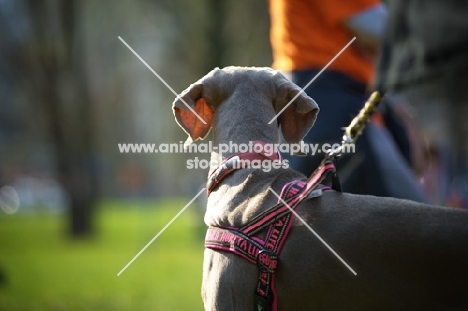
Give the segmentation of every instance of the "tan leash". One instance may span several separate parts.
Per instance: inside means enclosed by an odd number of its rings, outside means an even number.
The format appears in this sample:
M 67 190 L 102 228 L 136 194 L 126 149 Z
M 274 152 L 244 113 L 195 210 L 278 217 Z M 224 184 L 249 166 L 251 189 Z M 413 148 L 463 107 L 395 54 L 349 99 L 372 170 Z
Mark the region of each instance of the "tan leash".
M 336 170 L 335 165 L 337 158 L 343 155 L 344 146 L 356 143 L 358 137 L 363 131 L 372 114 L 373 114 L 382 100 L 383 96 L 380 91 L 374 91 L 366 102 L 364 106 L 360 111 L 357 116 L 353 119 L 348 127 L 344 128 L 344 133 L 341 145 L 328 151 L 318 168 L 312 173 L 307 182 L 308 186 L 307 194 L 317 187 L 319 183 L 323 181 L 330 172 L 332 175 L 332 188 L 337 191 L 341 191 L 341 187 Z
M 345 128 L 345 134 L 343 137 L 343 142 L 351 143 L 355 143 L 358 137 L 362 132 L 366 124 L 369 120 L 371 116 L 375 111 L 381 101 L 383 97 L 379 91 L 374 91 L 371 95 L 359 113 L 351 122 L 349 126 Z
M 364 106 L 360 111 L 356 117 L 351 121 L 349 127 L 343 128 L 345 132 L 342 139 L 342 145 L 336 148 L 329 151 L 326 155 L 324 160 L 329 159 L 336 156 L 341 156 L 343 151 L 343 146 L 350 144 L 354 144 L 357 140 L 358 136 L 361 134 L 365 127 L 371 116 L 375 111 L 382 100 L 383 96 L 379 91 L 374 91 L 366 102 Z

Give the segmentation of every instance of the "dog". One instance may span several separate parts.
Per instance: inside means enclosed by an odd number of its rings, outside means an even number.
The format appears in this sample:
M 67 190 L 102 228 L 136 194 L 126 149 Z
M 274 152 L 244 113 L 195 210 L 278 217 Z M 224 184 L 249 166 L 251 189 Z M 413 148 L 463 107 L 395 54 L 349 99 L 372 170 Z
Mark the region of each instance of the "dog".
M 296 217 L 279 256 L 275 276 L 277 310 L 468 310 L 468 211 L 428 205 L 400 199 L 350 194 L 329 190 L 316 197 L 305 200 L 296 209 L 297 214 L 329 244 L 357 274 L 351 273 L 323 243 Z M 212 129 L 213 146 L 232 143 L 239 145 L 259 140 L 269 144 L 279 143 L 279 126 L 284 140 L 290 144 L 299 143 L 312 127 L 319 110 L 315 102 L 279 72 L 268 68 L 225 67 L 215 69 L 182 92 L 173 103 L 174 118 L 189 136 L 188 142 L 204 139 Z M 277 203 L 278 199 L 272 191 L 280 193 L 284 185 L 294 180 L 305 180 L 305 176 L 294 170 L 281 167 L 267 172 L 261 169 L 249 168 L 236 170 L 215 185 L 208 198 L 204 221 L 208 227 L 241 227 Z M 207 248 L 204 254 L 202 296 L 205 310 L 253 310 L 255 303 L 255 292 L 259 278 L 259 267 L 231 252 Z M 212 163 L 219 163 L 236 154 L 232 152 L 221 153 L 214 151 L 211 155 Z M 282 112 L 274 123 L 268 124 L 278 112 Z M 217 168 L 211 167 L 209 175 Z

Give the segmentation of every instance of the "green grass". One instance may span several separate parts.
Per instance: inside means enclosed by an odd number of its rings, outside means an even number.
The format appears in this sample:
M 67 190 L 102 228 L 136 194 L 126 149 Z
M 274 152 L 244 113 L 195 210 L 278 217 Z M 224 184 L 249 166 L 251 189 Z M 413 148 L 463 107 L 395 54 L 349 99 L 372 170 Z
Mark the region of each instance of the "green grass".
M 18 214 L 0 216 L 0 270 L 5 276 L 5 282 L 0 283 L 0 311 L 26 310 L 199 310 L 203 310 L 200 292 L 203 251 L 203 242 L 200 231 L 194 224 L 201 225 L 201 220 L 194 207 L 188 209 L 144 252 L 120 276 L 116 275 L 177 213 L 189 200 L 167 200 L 155 202 L 108 202 L 102 206 L 96 216 L 96 221 L 99 231 L 94 239 L 73 241 L 66 236 L 65 215 L 36 214 L 32 215 Z

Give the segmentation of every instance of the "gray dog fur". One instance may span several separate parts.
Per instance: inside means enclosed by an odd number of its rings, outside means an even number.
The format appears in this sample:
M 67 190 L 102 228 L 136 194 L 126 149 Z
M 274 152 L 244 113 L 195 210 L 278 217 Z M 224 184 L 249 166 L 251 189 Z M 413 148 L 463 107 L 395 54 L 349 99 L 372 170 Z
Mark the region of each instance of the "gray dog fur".
M 468 310 L 468 212 L 449 208 L 431 206 L 400 199 L 355 195 L 326 190 L 321 197 L 307 200 L 298 207 L 297 212 L 357 273 L 355 277 L 297 218 L 280 256 L 276 275 L 279 310 Z M 301 89 L 278 72 L 268 68 L 227 67 L 223 69 L 215 69 L 181 93 L 180 97 L 207 121 L 207 125 L 202 124 L 179 98 L 174 101 L 173 107 L 177 122 L 189 135 L 192 140 L 203 139 L 212 127 L 214 145 L 231 141 L 238 144 L 259 140 L 271 143 L 278 143 L 278 122 L 288 143 L 298 143 L 312 127 L 318 112 L 317 104 L 303 92 L 271 125 L 267 124 Z M 227 177 L 211 194 L 208 199 L 205 222 L 209 226 L 242 226 L 259 213 L 274 205 L 278 199 L 268 190 L 269 186 L 279 194 L 284 183 L 305 177 L 292 169 L 283 169 L 266 172 L 259 169 L 242 169 Z M 233 254 L 206 249 L 204 257 L 202 293 L 205 310 L 252 310 L 254 305 L 253 296 L 258 277 L 258 267 Z M 231 155 L 212 152 L 212 159 L 219 161 Z

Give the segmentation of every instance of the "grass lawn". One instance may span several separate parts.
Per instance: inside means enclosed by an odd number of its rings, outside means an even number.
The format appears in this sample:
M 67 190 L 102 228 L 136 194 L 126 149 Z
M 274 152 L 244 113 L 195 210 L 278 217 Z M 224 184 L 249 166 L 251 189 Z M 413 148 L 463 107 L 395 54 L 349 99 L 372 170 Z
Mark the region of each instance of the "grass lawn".
M 201 231 L 195 224 L 201 225 L 201 219 L 196 213 L 194 206 L 189 207 L 168 229 L 119 276 L 117 274 L 179 211 L 189 200 L 171 200 L 144 202 L 121 201 L 104 203 L 98 210 L 96 220 L 99 231 L 94 239 L 75 241 L 70 240 L 66 234 L 65 215 L 37 214 L 28 214 L 0 215 L 0 271 L 4 276 L 4 281 L 0 283 L 0 311 L 70 310 L 203 310 L 200 293 L 203 252 L 203 240 Z

